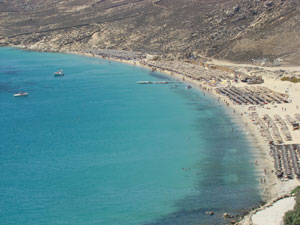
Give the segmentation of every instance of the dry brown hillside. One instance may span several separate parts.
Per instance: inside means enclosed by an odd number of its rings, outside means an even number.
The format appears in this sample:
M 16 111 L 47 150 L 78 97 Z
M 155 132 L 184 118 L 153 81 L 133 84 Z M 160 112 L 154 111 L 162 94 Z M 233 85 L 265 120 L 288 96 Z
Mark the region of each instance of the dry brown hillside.
M 202 55 L 239 61 L 251 61 L 252 59 L 267 58 L 271 61 L 281 57 L 285 63 L 300 64 L 300 5 L 299 0 L 275 0 L 271 1 L 257 0 L 110 0 L 68 0 L 63 1 L 55 0 L 1 0 L 0 5 L 0 44 L 5 45 L 20 45 L 42 50 L 59 51 L 98 48 L 120 49 L 146 52 L 151 53 L 155 52 L 171 56 L 186 55 Z

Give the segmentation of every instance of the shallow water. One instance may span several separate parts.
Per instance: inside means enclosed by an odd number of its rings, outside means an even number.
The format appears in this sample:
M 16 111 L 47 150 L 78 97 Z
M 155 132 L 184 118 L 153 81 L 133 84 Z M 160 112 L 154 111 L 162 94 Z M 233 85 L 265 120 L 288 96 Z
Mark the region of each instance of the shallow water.
M 0 204 L 0 224 L 101 224 L 105 225 L 174 224 L 186 225 L 203 224 L 223 224 L 222 213 L 239 213 L 241 209 L 255 206 L 260 200 L 258 186 L 250 152 L 252 148 L 239 126 L 235 125 L 221 106 L 214 104 L 214 100 L 193 89 L 188 91 L 183 83 L 175 87 L 171 84 L 165 85 L 137 85 L 136 80 L 165 80 L 169 78 L 161 74 L 149 72 L 148 70 L 119 63 L 73 55 L 22 51 L 9 48 L 0 48 Z M 20 90 L 28 92 L 30 96 L 17 98 L 12 95 Z M 52 73 L 62 68 L 65 72 L 65 77 L 54 77 Z M 205 211 L 215 210 L 216 216 L 205 215 Z

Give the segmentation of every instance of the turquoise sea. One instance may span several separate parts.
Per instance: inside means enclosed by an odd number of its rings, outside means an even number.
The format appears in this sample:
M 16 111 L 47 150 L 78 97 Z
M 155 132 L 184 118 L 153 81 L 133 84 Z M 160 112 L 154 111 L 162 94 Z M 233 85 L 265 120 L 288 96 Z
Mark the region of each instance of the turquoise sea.
M 0 224 L 9 225 L 168 225 L 209 225 L 226 223 L 222 217 L 224 212 L 239 214 L 243 208 L 253 207 L 261 201 L 251 154 L 251 145 L 240 127 L 234 123 L 223 107 L 215 103 L 215 100 L 194 89 L 185 89 L 185 84 L 151 85 L 140 85 L 135 82 L 142 80 L 169 80 L 167 76 L 141 68 L 94 58 L 66 54 L 31 52 L 8 48 L 0 48 Z M 66 74 L 62 77 L 54 77 L 52 73 L 62 68 Z M 27 97 L 13 97 L 19 90 L 29 92 Z M 205 215 L 205 211 L 216 211 L 214 216 Z

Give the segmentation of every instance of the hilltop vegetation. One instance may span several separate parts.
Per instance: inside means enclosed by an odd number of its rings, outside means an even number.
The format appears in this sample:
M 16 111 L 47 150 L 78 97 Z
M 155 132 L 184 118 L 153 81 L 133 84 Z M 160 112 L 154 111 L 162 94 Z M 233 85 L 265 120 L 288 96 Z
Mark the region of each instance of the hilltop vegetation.
M 0 4 L 0 44 L 5 45 L 9 44 L 26 46 L 36 49 L 54 51 L 61 51 L 94 48 L 106 48 L 159 53 L 171 57 L 198 55 L 229 59 L 241 62 L 248 62 L 263 57 L 271 61 L 279 58 L 283 59 L 283 63 L 299 64 L 300 58 L 300 8 L 298 1 L 292 0 L 275 0 L 271 1 L 257 0 L 132 0 L 70 0 L 66 1 L 50 0 L 2 0 Z

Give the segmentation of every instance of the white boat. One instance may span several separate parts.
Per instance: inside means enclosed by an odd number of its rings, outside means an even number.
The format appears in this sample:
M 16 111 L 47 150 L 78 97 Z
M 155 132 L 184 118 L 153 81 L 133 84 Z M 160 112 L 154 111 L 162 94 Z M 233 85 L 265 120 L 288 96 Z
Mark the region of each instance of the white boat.
M 27 92 L 23 92 L 19 91 L 20 92 L 13 95 L 15 97 L 21 97 L 26 96 L 29 94 Z
M 64 74 L 63 70 L 60 70 L 56 72 L 55 71 L 54 76 L 64 76 Z

